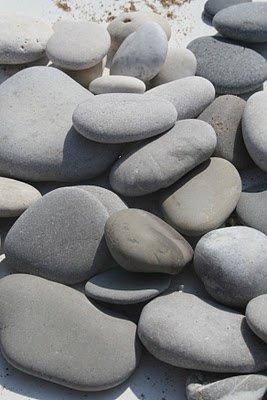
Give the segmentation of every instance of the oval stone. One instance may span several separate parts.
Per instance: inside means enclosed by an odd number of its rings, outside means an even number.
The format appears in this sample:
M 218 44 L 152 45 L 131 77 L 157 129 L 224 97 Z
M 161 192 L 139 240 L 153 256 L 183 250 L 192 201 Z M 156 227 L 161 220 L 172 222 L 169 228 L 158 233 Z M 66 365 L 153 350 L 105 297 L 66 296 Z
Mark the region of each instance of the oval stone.
M 134 77 L 126 76 L 112 75 L 110 76 L 104 76 L 97 78 L 90 83 L 89 89 L 92 93 L 97 95 L 107 93 L 137 93 L 142 94 L 146 91 L 146 86 L 143 81 Z
M 156 298 L 147 304 L 142 311 L 138 326 L 138 335 L 144 345 L 151 354 L 162 361 L 177 367 L 192 369 L 197 369 L 202 371 L 236 373 L 250 373 L 260 371 L 266 368 L 267 362 L 267 345 L 258 338 L 251 330 L 247 324 L 245 316 L 215 302 L 182 292 L 174 292 L 174 293 Z
M 21 274 L 15 274 L 1 279 L 0 286 L 0 321 L 1 331 L 0 338 L 2 351 L 5 358 L 11 365 L 28 374 L 80 391 L 98 391 L 107 389 L 118 385 L 127 379 L 134 371 L 140 358 L 140 344 L 136 336 L 136 325 L 123 316 L 107 313 L 90 302 L 85 295 L 72 288 L 34 276 Z
M 163 193 L 161 206 L 165 220 L 177 230 L 184 235 L 191 236 L 200 236 L 210 231 L 219 227 L 229 216 L 235 208 L 239 199 L 241 192 L 241 180 L 238 172 L 234 166 L 229 162 L 220 158 L 212 158 L 191 171 Z
M 248 302 L 246 309 L 246 318 L 248 324 L 252 330 L 259 338 L 265 342 L 267 342 L 267 293 L 262 294 L 262 295 L 255 297 Z
M 146 97 L 141 94 L 123 93 L 112 93 L 99 95 L 80 104 L 74 111 L 72 119 L 75 129 L 86 138 L 99 143 L 124 143 L 136 141 L 152 137 L 164 132 L 171 128 L 175 123 L 177 116 L 176 110 L 172 103 L 166 100 L 151 96 Z
M 204 36 L 194 40 L 186 47 L 193 52 L 197 60 L 197 68 L 196 75 L 203 77 L 211 81 L 218 94 L 240 94 L 252 91 L 260 87 L 267 78 L 267 62 L 262 56 L 255 51 L 244 46 L 237 42 L 217 36 Z
M 204 6 L 204 11 L 205 15 L 211 19 L 213 18 L 215 14 L 216 14 L 223 9 L 231 6 L 235 5 L 252 1 L 253 0 L 207 0 Z
M 126 270 L 136 272 L 151 272 L 173 274 L 179 273 L 186 264 L 192 259 L 193 251 L 191 247 L 185 239 L 169 225 L 159 218 L 150 213 L 143 210 L 135 209 L 123 210 L 113 214 L 107 221 L 105 227 L 105 239 L 112 255 L 116 262 Z
M 137 144 L 128 152 L 123 155 L 113 166 L 110 173 L 110 182 L 113 189 L 117 192 L 129 197 L 140 196 L 153 192 L 171 185 L 196 166 L 208 159 L 215 149 L 216 143 L 216 136 L 212 127 L 208 124 L 199 120 L 184 120 L 176 122 L 175 126 L 166 133 L 157 138 L 146 143 Z
M 245 107 L 242 120 L 242 128 L 244 140 L 245 144 L 250 155 L 257 166 L 267 173 L 267 115 L 266 111 L 267 107 L 267 93 L 264 91 L 253 94 L 248 100 Z
M 267 292 L 267 236 L 255 229 L 249 227 L 239 226 L 233 226 L 219 229 L 209 232 L 199 240 L 195 249 L 194 260 L 194 265 L 196 272 L 203 282 L 208 292 L 213 298 L 221 303 L 234 307 L 245 307 L 252 298 Z

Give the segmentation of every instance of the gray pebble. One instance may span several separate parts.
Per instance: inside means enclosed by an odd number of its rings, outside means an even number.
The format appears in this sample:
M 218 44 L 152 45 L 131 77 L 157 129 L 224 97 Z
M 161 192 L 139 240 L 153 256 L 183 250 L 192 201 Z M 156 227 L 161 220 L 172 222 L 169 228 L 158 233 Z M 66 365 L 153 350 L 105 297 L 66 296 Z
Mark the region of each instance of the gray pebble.
M 204 7 L 204 11 L 205 15 L 209 17 L 211 20 L 214 16 L 214 15 L 223 9 L 231 6 L 252 1 L 253 0 L 209 0 L 205 3 Z
M 146 86 L 143 81 L 134 77 L 126 76 L 113 75 L 109 76 L 103 76 L 98 78 L 94 80 L 90 83 L 89 89 L 92 93 L 97 95 L 107 93 L 137 93 L 142 94 L 146 91 Z
M 267 342 L 267 311 L 266 313 L 267 307 L 267 296 L 266 291 L 265 293 L 250 300 L 251 301 L 247 304 L 246 311 L 246 318 L 248 324 L 252 330 L 259 338 L 265 342 Z

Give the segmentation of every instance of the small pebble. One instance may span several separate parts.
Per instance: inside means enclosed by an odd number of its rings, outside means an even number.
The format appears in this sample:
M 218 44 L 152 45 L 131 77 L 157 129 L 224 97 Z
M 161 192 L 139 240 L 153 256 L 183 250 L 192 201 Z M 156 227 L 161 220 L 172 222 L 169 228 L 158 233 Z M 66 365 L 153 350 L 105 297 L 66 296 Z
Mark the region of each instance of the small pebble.
M 90 83 L 89 90 L 94 94 L 99 95 L 97 94 L 114 93 L 137 93 L 142 94 L 146 91 L 146 86 L 142 80 L 133 77 L 127 76 L 112 75 L 110 76 L 103 76 L 98 78 L 94 80 Z
M 260 296 L 256 296 L 247 304 L 246 311 L 246 319 L 248 324 L 252 330 L 259 338 L 265 342 L 267 342 L 267 311 L 266 313 L 267 307 L 267 296 L 266 292 Z
M 246 3 L 251 1 L 253 0 L 209 0 L 205 3 L 204 8 L 204 12 L 207 17 L 211 19 L 213 18 L 215 14 L 216 14 L 223 9 L 227 8 L 231 6 L 236 5 L 243 3 Z

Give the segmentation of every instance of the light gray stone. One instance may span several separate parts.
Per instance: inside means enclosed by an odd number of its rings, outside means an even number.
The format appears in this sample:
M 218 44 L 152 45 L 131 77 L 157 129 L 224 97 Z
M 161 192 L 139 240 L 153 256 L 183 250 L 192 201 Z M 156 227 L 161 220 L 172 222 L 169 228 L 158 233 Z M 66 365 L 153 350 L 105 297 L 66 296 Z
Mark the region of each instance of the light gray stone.
M 146 86 L 143 81 L 134 77 L 114 75 L 104 76 L 94 79 L 90 84 L 89 89 L 92 93 L 97 95 L 107 93 L 137 93 L 142 94 L 146 91 Z
M 134 372 L 140 357 L 140 345 L 136 336 L 136 325 L 122 316 L 108 313 L 94 305 L 82 293 L 69 287 L 34 276 L 21 274 L 16 274 L 0 279 L 0 317 L 1 333 L 0 338 L 2 352 L 7 361 L 16 368 L 31 375 L 74 389 L 82 391 L 97 391 L 107 389 L 118 385 L 124 381 Z
M 161 203 L 161 207 L 165 220 L 183 235 L 192 236 L 200 236 L 208 232 L 221 226 L 235 209 L 241 194 L 241 180 L 238 172 L 234 166 L 229 162 L 220 158 L 212 158 L 191 171 L 163 193 Z
M 193 251 L 191 247 L 183 237 L 164 221 L 150 213 L 143 210 L 135 209 L 123 210 L 113 214 L 107 221 L 105 227 L 105 240 L 112 255 L 116 262 L 126 270 L 134 272 L 148 272 L 165 273 L 173 275 L 179 273 L 186 264 L 192 259 Z
M 266 291 L 265 293 L 250 300 L 246 308 L 246 318 L 248 324 L 252 330 L 259 338 L 265 342 L 267 342 L 267 296 Z
M 138 335 L 144 345 L 151 354 L 162 361 L 178 367 L 212 372 L 229 373 L 251 373 L 260 371 L 266 368 L 267 362 L 267 344 L 260 340 L 251 330 L 247 324 L 245 316 L 215 302 L 198 298 L 194 295 L 180 292 L 175 292 L 169 295 L 164 295 L 152 300 L 143 308 L 138 325 Z
M 132 76 L 140 79 L 143 81 L 148 81 L 158 74 L 164 63 L 167 55 L 168 45 L 168 40 L 166 35 L 162 28 L 156 22 L 147 22 L 142 25 L 134 32 L 129 35 L 120 46 L 115 55 L 112 61 L 110 71 L 110 75 L 121 75 Z
M 194 260 L 194 265 L 196 272 L 205 285 L 207 291 L 213 298 L 221 303 L 234 307 L 245 307 L 251 299 L 267 292 L 267 236 L 255 229 L 249 227 L 239 226 L 233 226 L 215 230 L 208 233 L 199 240 L 195 249 Z
M 175 126 L 166 133 L 155 139 L 147 142 L 135 145 L 131 150 L 127 152 L 113 165 L 110 175 L 110 182 L 113 189 L 122 195 L 131 197 L 144 195 L 153 192 L 171 185 L 192 169 L 209 158 L 216 146 L 216 136 L 212 127 L 208 124 L 199 120 L 185 120 L 176 122 Z
M 248 100 L 245 107 L 242 120 L 242 128 L 244 140 L 245 144 L 250 155 L 257 166 L 267 173 L 267 115 L 266 111 L 267 107 L 267 93 L 264 91 L 253 94 Z
M 252 0 L 209 0 L 205 3 L 204 7 L 204 11 L 205 15 L 212 19 L 216 13 L 227 7 L 243 3 L 249 2 Z
M 177 117 L 177 113 L 175 108 L 171 102 L 154 96 L 145 97 L 141 94 L 127 93 L 111 93 L 96 96 L 78 105 L 74 111 L 72 119 L 74 127 L 81 135 L 93 141 L 101 143 L 123 143 L 132 142 L 149 138 L 160 134 L 172 128 L 176 121 Z

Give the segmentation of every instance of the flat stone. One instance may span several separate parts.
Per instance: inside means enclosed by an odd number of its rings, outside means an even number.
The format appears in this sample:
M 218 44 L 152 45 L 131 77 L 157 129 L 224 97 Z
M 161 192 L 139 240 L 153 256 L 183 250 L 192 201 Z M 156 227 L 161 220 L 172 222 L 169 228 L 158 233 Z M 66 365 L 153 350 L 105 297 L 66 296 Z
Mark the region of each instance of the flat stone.
M 217 146 L 212 156 L 223 158 L 229 161 L 238 169 L 242 169 L 248 167 L 252 162 L 245 146 L 242 133 L 241 120 L 246 102 L 239 97 L 231 95 L 223 95 L 218 97 L 200 114 L 198 118 L 210 124 L 213 128 L 217 137 Z
M 211 82 L 201 77 L 190 76 L 166 83 L 149 90 L 144 95 L 149 95 L 158 96 L 173 103 L 178 113 L 178 120 L 195 118 L 215 99 L 215 89 Z
M 246 3 L 235 5 L 226 8 L 217 13 L 213 19 L 212 23 L 216 30 L 222 35 L 231 39 L 238 40 L 249 43 L 262 43 L 267 42 L 267 6 L 266 2 L 249 2 Z
M 248 324 L 252 330 L 259 338 L 265 342 L 267 342 L 267 311 L 266 313 L 267 307 L 267 293 L 262 294 L 262 295 L 255 297 L 247 304 L 246 311 L 246 318 Z
M 209 0 L 205 3 L 204 7 L 204 11 L 205 15 L 211 19 L 213 18 L 215 14 L 216 14 L 223 9 L 231 6 L 252 1 L 253 0 Z
M 14 13 L 6 13 L 0 12 L 0 64 L 22 64 L 34 61 L 42 58 L 45 54 L 45 50 L 48 40 L 53 33 L 51 27 L 39 19 Z
M 80 391 L 98 391 L 107 389 L 118 385 L 127 379 L 134 371 L 140 358 L 140 345 L 136 336 L 136 325 L 123 316 L 107 313 L 93 304 L 80 292 L 69 287 L 34 276 L 21 274 L 15 274 L 1 279 L 0 286 L 0 301 L 1 349 L 6 360 L 16 368 L 28 374 Z
M 208 233 L 200 239 L 195 249 L 194 260 L 194 265 L 196 272 L 203 282 L 208 292 L 213 298 L 221 303 L 234 307 L 245 307 L 251 299 L 267 292 L 267 236 L 255 229 L 243 226 L 233 226 L 215 230 Z
M 267 62 L 262 56 L 253 50 L 246 47 L 236 42 L 221 37 L 213 36 L 204 36 L 194 40 L 186 47 L 193 52 L 197 60 L 197 69 L 196 74 L 210 80 L 219 94 L 240 94 L 249 92 L 260 87 L 267 78 Z
M 110 36 L 106 29 L 94 22 L 88 21 L 69 21 L 65 20 L 57 23 L 55 27 L 55 31 L 47 43 L 46 53 L 50 60 L 56 65 L 60 67 L 72 70 L 82 70 L 92 67 L 100 62 L 107 54 L 110 47 Z
M 103 237 L 104 233 L 104 226 L 109 216 L 107 209 L 97 198 L 85 190 L 71 187 L 57 189 L 49 193 L 29 207 L 16 222 L 9 231 L 5 241 L 5 253 L 8 264 L 12 270 L 35 275 L 67 284 L 73 284 L 87 280 L 95 274 L 102 271 L 110 265 L 110 255 Z
M 267 94 L 265 91 L 256 93 L 249 98 L 246 104 L 243 115 L 242 122 L 242 128 L 244 140 L 245 144 L 250 155 L 257 166 L 267 173 L 267 115 L 266 111 L 267 103 Z
M 110 173 L 110 183 L 115 192 L 131 197 L 144 195 L 153 192 L 171 185 L 192 169 L 209 158 L 213 152 L 216 146 L 216 136 L 212 127 L 208 124 L 199 120 L 184 120 L 176 122 L 175 126 L 166 133 L 155 139 L 151 140 L 146 143 L 137 144 L 129 151 L 124 154 L 113 166 Z
M 136 11 L 134 12 L 129 12 L 123 13 L 116 17 L 107 27 L 107 29 L 111 37 L 111 45 L 114 50 L 117 50 L 127 36 L 135 31 L 142 25 L 147 22 L 155 22 L 161 26 L 169 40 L 171 33 L 171 28 L 168 22 L 167 18 L 165 18 L 160 14 L 149 11 Z
M 0 194 L 1 192 L 0 201 L 0 218 L 7 218 L 20 216 L 27 208 L 41 197 L 40 192 L 32 186 L 23 182 L 7 178 L 0 177 Z
M 261 341 L 251 330 L 247 324 L 245 316 L 208 299 L 202 299 L 191 294 L 180 292 L 175 292 L 169 295 L 164 295 L 152 300 L 143 308 L 138 325 L 138 334 L 140 339 L 149 352 L 159 360 L 178 367 L 190 369 L 197 369 L 202 371 L 226 373 L 251 373 L 260 371 L 266 368 L 267 362 L 267 344 Z
M 110 75 L 121 75 L 132 76 L 142 80 L 143 82 L 151 79 L 158 74 L 164 63 L 167 55 L 168 45 L 168 39 L 163 29 L 156 22 L 147 22 L 142 25 L 134 32 L 129 35 L 120 46 L 115 55 L 112 61 L 110 71 Z
M 172 186 L 163 192 L 161 203 L 162 212 L 165 220 L 183 235 L 192 236 L 200 236 L 222 225 L 234 210 L 238 202 L 241 192 L 241 180 L 238 172 L 234 166 L 229 162 L 220 158 L 212 158 L 191 171 Z
M 125 93 L 111 93 L 96 96 L 78 105 L 73 114 L 73 124 L 76 130 L 83 136 L 93 141 L 101 143 L 126 143 L 141 140 L 152 137 L 164 132 L 173 127 L 177 118 L 177 113 L 173 104 L 165 99 L 160 99 L 155 96 L 146 97 L 141 94 Z
M 19 72 L 0 85 L 0 138 L 1 142 L 0 155 L 0 175 L 27 181 L 79 181 L 92 178 L 104 172 L 118 157 L 122 149 L 121 145 L 104 145 L 89 141 L 78 134 L 72 125 L 72 115 L 77 105 L 93 96 L 90 92 L 82 87 L 62 72 L 54 68 L 42 67 L 32 67 Z
M 186 389 L 187 400 L 227 400 L 225 399 L 234 400 L 262 400 L 267 388 L 267 377 L 262 374 L 253 374 L 230 376 L 219 374 L 213 374 L 197 372 L 194 372 L 187 378 Z
M 124 269 L 117 266 L 93 277 L 86 283 L 85 292 L 87 296 L 100 301 L 115 304 L 134 304 L 150 300 L 166 290 L 169 286 L 171 281 L 170 275 L 164 274 L 146 274 L 127 271 Z
M 102 76 L 94 80 L 90 84 L 89 89 L 92 93 L 97 95 L 107 93 L 137 93 L 142 94 L 146 91 L 146 86 L 143 81 L 134 77 L 114 75 L 108 76 Z
M 171 275 L 179 273 L 186 264 L 192 259 L 193 251 L 191 247 L 183 237 L 164 221 L 150 213 L 143 210 L 135 209 L 123 210 L 113 214 L 107 221 L 105 227 L 105 240 L 112 255 L 116 262 L 126 270 L 134 272 L 151 272 L 171 274 Z

